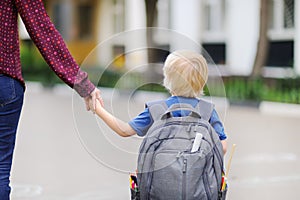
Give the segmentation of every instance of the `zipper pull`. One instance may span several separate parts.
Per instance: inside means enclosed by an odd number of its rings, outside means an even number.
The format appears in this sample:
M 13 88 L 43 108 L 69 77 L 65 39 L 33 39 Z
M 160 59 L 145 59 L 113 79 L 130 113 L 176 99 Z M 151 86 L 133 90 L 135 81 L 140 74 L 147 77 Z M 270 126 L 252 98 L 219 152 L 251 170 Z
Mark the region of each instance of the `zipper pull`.
M 183 154 L 183 152 L 178 152 L 178 155 L 177 153 L 176 158 L 180 158 Z
M 189 133 L 190 133 L 192 128 L 192 124 L 189 124 L 186 131 Z
M 184 159 L 183 162 L 183 168 L 182 172 L 185 173 L 186 173 L 187 169 L 187 159 Z

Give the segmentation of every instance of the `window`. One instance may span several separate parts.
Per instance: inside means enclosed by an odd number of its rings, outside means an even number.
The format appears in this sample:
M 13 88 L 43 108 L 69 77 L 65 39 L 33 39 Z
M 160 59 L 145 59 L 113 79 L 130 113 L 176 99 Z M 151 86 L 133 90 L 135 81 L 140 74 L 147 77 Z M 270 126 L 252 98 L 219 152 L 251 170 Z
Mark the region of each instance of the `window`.
M 71 5 L 67 3 L 65 3 L 55 2 L 53 6 L 53 21 L 57 29 L 61 34 L 63 38 L 67 41 L 71 39 L 71 31 L 70 33 L 72 21 L 72 13 Z
M 204 1 L 203 10 L 203 17 L 204 31 L 207 32 L 220 32 L 224 30 L 225 16 L 224 17 L 225 11 L 225 4 L 224 0 L 206 0 Z
M 292 41 L 272 41 L 274 42 L 270 42 L 269 51 L 267 60 L 266 65 L 272 67 L 293 67 L 294 53 L 294 42 Z
M 202 19 L 203 19 L 203 35 L 202 39 L 203 43 L 202 46 L 207 52 L 216 64 L 222 65 L 226 64 L 226 54 L 225 33 L 224 35 L 225 29 L 224 25 L 225 23 L 225 0 L 203 0 L 204 4 L 202 5 L 203 11 Z
M 94 21 L 93 16 L 94 12 L 93 5 L 89 4 L 79 4 L 77 8 L 77 13 L 79 14 L 77 18 L 78 26 L 78 35 L 79 39 L 84 39 L 82 40 L 91 39 L 93 36 L 93 23 Z
M 125 65 L 125 47 L 122 45 L 114 45 L 113 48 L 113 55 L 114 59 L 113 62 L 113 66 L 117 69 L 122 69 Z
M 295 25 L 294 21 L 295 17 L 295 11 L 294 13 L 295 5 L 295 0 L 271 0 L 269 6 L 269 36 L 272 38 L 276 39 L 275 37 L 281 36 L 281 38 L 292 39 L 293 37 L 293 32 Z
M 115 0 L 113 1 L 114 5 L 114 10 L 113 14 L 114 24 L 114 33 L 119 33 L 124 31 L 125 29 L 125 4 L 124 0 Z
M 56 27 L 66 41 L 77 39 L 82 40 L 88 40 L 93 38 L 93 27 L 95 20 L 94 14 L 95 8 L 95 2 L 91 0 L 87 0 L 81 1 L 78 0 L 74 1 L 64 1 L 56 0 L 52 2 L 52 19 Z
M 220 65 L 225 64 L 226 58 L 226 47 L 224 43 L 211 43 L 205 44 L 206 43 L 202 44 L 203 47 L 212 59 L 216 65 L 217 64 Z
M 269 29 L 268 34 L 270 42 L 269 46 L 268 55 L 266 66 L 270 67 L 293 67 L 294 63 L 294 31 L 295 25 L 294 21 L 295 17 L 295 0 L 270 0 L 269 9 Z
M 284 0 L 284 28 L 290 29 L 288 28 L 294 28 L 294 9 L 295 5 L 294 0 Z
M 170 54 L 170 47 L 169 45 L 165 45 L 161 44 L 162 45 L 156 45 L 156 48 L 149 48 L 148 51 L 150 51 L 150 55 L 149 60 L 153 63 L 164 63 L 164 62 L 169 54 Z

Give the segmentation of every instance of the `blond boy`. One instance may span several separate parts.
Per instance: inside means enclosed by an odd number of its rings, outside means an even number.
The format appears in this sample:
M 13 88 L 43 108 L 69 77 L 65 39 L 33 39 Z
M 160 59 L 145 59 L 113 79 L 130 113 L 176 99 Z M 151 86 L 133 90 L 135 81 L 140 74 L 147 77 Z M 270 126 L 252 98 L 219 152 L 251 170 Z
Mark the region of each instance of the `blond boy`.
M 171 96 L 164 101 L 168 107 L 177 103 L 186 103 L 191 105 L 194 107 L 199 103 L 199 97 L 203 94 L 203 90 L 208 78 L 208 72 L 207 63 L 204 57 L 196 52 L 184 50 L 185 51 L 176 51 L 170 54 L 165 61 L 163 69 L 164 75 L 164 87 L 169 90 Z M 129 122 L 127 123 L 119 119 L 111 114 L 102 107 L 99 102 L 96 107 L 96 114 L 114 131 L 122 137 L 126 137 L 134 135 L 145 136 L 148 130 L 153 123 L 153 120 L 147 107 L 145 110 Z M 224 154 L 226 151 L 227 146 L 226 143 L 226 136 L 223 125 L 218 116 L 216 110 L 213 111 L 209 121 L 212 126 L 216 131 L 222 143 Z M 177 112 L 172 116 L 181 118 L 182 112 Z

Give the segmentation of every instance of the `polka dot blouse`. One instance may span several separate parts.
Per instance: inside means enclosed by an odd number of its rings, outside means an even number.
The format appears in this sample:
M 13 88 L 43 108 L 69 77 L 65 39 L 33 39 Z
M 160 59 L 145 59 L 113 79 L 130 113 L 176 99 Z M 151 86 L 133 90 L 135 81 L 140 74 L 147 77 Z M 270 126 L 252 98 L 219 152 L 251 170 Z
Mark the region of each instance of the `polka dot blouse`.
M 86 72 L 81 71 L 73 58 L 67 48 L 66 45 L 61 36 L 54 26 L 46 12 L 42 0 L 1 0 L 0 9 L 0 73 L 10 76 L 20 81 L 25 86 L 21 71 L 18 28 L 17 17 L 19 13 L 31 38 L 41 53 L 46 62 L 57 75 L 59 77 L 67 84 L 74 89 L 83 97 L 88 96 L 95 87 L 89 80 Z

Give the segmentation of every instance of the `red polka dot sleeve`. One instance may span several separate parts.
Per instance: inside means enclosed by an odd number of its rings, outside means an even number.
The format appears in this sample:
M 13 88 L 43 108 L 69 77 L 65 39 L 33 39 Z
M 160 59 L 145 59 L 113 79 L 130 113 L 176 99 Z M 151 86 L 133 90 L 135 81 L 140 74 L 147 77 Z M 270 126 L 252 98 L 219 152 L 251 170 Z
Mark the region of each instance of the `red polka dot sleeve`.
M 85 97 L 89 95 L 93 91 L 95 87 L 89 80 L 86 72 L 81 71 L 79 67 L 69 52 L 63 39 L 59 33 L 54 26 L 49 17 L 46 13 L 42 0 L 15 0 L 15 4 L 18 12 L 22 19 L 31 38 L 41 53 L 43 57 L 48 64 L 57 75 L 59 77 L 67 84 L 78 92 L 80 96 Z

